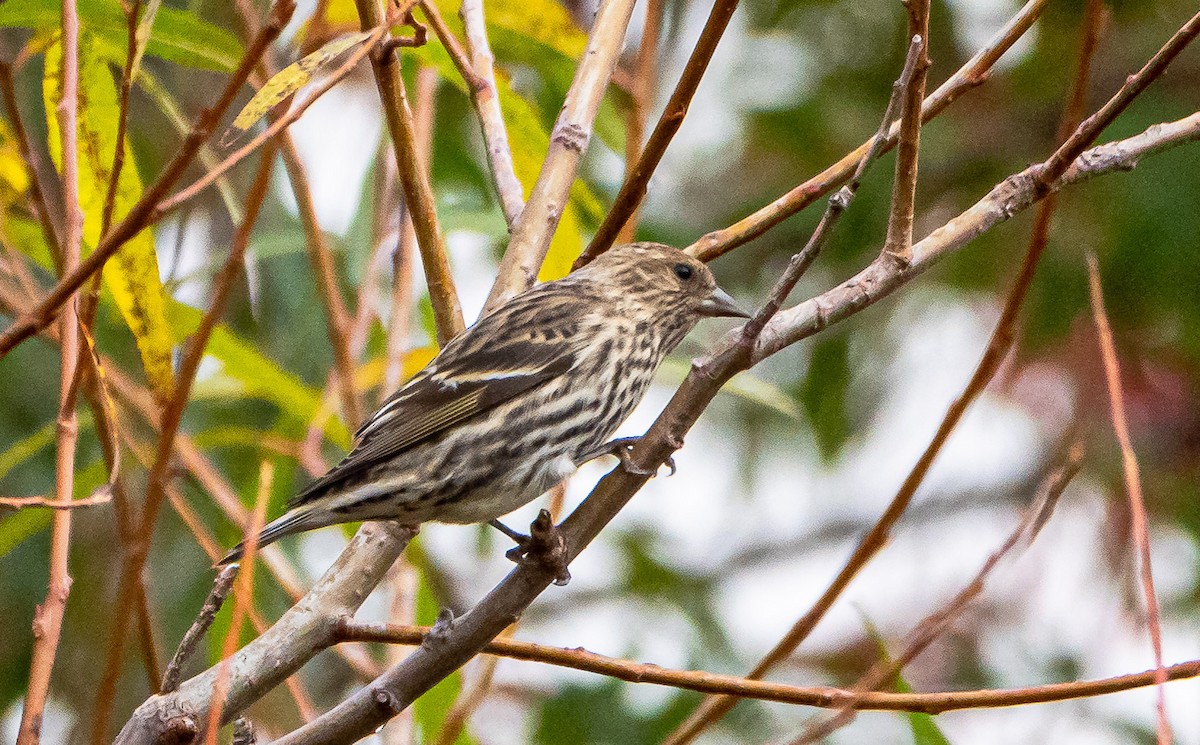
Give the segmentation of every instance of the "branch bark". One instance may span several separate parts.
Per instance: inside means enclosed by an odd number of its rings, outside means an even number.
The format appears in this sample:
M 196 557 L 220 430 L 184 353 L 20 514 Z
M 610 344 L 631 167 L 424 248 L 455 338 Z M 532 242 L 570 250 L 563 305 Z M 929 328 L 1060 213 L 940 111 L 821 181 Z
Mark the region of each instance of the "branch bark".
M 619 468 L 606 475 L 579 508 L 563 524 L 569 558 L 577 556 L 648 480 L 648 476 L 682 445 L 682 438 L 723 384 L 736 372 L 827 326 L 855 314 L 909 282 L 936 261 L 963 247 L 972 239 L 1041 199 L 1028 169 L 1002 182 L 974 207 L 914 246 L 914 263 L 902 271 L 892 262 L 876 262 L 861 274 L 817 298 L 780 312 L 766 324 L 762 335 L 749 351 L 739 349 L 740 330 L 731 331 L 712 356 L 696 364 L 658 419 L 628 455 L 629 469 Z M 277 741 L 276 745 L 331 743 L 367 734 L 467 661 L 516 619 L 554 579 L 553 572 L 528 564 L 513 571 L 468 613 L 457 619 L 409 657 L 321 717 Z M 1129 170 L 1140 157 L 1200 138 L 1199 113 L 1179 122 L 1157 125 L 1135 137 L 1084 152 L 1051 190 L 1104 173 Z
M 730 226 L 701 236 L 685 250 L 705 261 L 710 261 L 761 235 L 838 187 L 848 179 L 862 156 L 874 143 L 868 140 L 817 175 L 797 186 L 767 205 Z M 986 80 L 994 63 L 1024 35 L 1040 16 L 1048 0 L 1029 0 L 989 41 L 985 46 L 928 97 L 922 105 L 922 122 L 926 123 L 938 115 L 963 94 Z M 900 127 L 898 121 L 889 128 L 883 147 L 884 153 L 894 147 L 898 139 Z

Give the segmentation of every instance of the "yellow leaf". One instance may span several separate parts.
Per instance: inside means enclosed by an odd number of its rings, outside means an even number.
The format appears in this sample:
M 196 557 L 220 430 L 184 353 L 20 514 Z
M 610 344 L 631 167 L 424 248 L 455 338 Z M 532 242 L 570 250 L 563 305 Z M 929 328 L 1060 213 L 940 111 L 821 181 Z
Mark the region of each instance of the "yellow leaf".
M 172 338 L 166 315 L 166 294 L 160 279 L 153 235 L 148 229 L 135 236 L 104 266 L 103 279 L 136 340 L 149 383 L 158 396 L 167 397 L 173 387 Z M 94 248 L 100 240 L 102 215 L 114 157 L 119 106 L 116 88 L 109 68 L 95 52 L 93 39 L 85 32 L 80 39 L 80 78 L 78 102 L 78 122 L 80 200 L 84 213 L 83 237 L 86 250 Z M 55 110 L 61 96 L 62 44 L 56 40 L 46 51 L 43 95 L 47 121 L 49 151 L 61 171 L 62 149 Z M 142 186 L 131 148 L 126 141 L 124 148 L 124 165 L 120 174 L 114 202 L 113 221 L 121 219 L 142 195 Z
M 230 132 L 243 133 L 264 116 L 275 106 L 309 83 L 314 73 L 347 51 L 360 45 L 375 32 L 369 31 L 356 33 L 330 41 L 315 51 L 277 73 L 262 87 L 240 112 L 222 140 L 228 140 Z
M 505 42 L 494 37 L 510 34 L 518 40 L 540 44 L 573 59 L 579 58 L 586 47 L 588 37 L 575 23 L 564 6 L 555 0 L 487 0 L 484 5 L 485 19 L 493 45 Z M 457 22 L 460 0 L 436 0 L 439 10 L 449 23 Z M 454 29 L 461 33 L 461 23 Z
M 0 123 L 0 181 L 16 195 L 23 194 L 29 186 L 29 177 L 23 161 L 18 150 L 17 142 L 6 121 Z

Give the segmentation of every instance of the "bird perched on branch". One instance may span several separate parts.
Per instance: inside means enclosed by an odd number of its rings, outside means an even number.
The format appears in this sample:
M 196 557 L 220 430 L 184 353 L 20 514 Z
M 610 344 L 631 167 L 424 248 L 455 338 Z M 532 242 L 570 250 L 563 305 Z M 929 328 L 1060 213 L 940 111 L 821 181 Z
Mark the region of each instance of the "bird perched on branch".
M 291 500 L 288 512 L 264 527 L 256 542 L 261 546 L 296 533 L 344 522 L 392 519 L 414 524 L 430 521 L 461 524 L 491 522 L 519 541 L 521 536 L 494 521 L 534 499 L 592 459 L 607 454 L 624 454 L 627 441 L 607 441 L 644 395 L 660 362 L 704 316 L 747 316 L 717 284 L 705 264 L 675 248 L 652 242 L 615 247 L 561 280 L 544 283 L 512 299 L 449 342 L 433 361 L 386 401 L 356 432 L 354 448 L 342 461 Z M 240 543 L 220 563 L 238 561 L 245 548 Z

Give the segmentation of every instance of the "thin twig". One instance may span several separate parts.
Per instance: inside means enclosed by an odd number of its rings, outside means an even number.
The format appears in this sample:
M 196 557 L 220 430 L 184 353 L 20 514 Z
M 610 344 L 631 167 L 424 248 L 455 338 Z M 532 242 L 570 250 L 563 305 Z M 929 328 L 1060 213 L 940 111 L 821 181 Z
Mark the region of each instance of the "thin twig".
M 884 659 L 865 673 L 851 689 L 860 695 L 880 688 L 898 676 L 903 668 L 939 638 L 970 602 L 983 592 L 986 580 L 999 563 L 1020 543 L 1030 546 L 1056 505 L 1061 495 L 1083 465 L 1083 448 L 1081 443 L 1075 442 L 1069 447 L 1061 465 L 1053 469 L 1040 486 L 1036 497 L 1005 541 L 986 559 L 972 579 L 949 603 L 927 616 L 915 626 L 903 651 L 893 660 Z M 854 718 L 854 702 L 846 702 L 834 716 L 809 724 L 791 745 L 809 745 L 825 738 Z
M 389 131 L 392 137 L 394 154 L 407 210 L 412 217 L 434 314 L 439 342 L 444 344 L 464 328 L 461 310 L 445 247 L 437 219 L 434 195 L 426 171 L 422 169 L 417 155 L 416 132 L 398 59 L 393 48 L 386 46 L 381 54 L 372 55 L 372 64 Z M 364 32 L 376 27 L 385 19 L 378 0 L 354 0 Z
M 648 183 L 671 141 L 683 122 L 692 99 L 732 15 L 738 4 L 738 0 L 716 0 L 694 49 L 669 100 L 636 164 L 623 183 L 609 211 L 587 248 L 575 263 L 576 267 L 584 265 L 609 248 L 618 234 L 630 219 L 645 196 Z
M 43 602 L 35 610 L 29 680 L 17 737 L 17 745 L 36 745 L 40 739 L 41 724 L 62 629 L 63 618 L 72 581 L 69 571 L 69 558 L 72 512 L 68 509 L 55 510 L 52 521 L 47 593 Z M 82 242 L 83 215 L 81 207 L 78 165 L 79 21 L 75 0 L 62 0 L 62 74 L 57 116 L 61 140 L 64 208 L 62 275 L 71 274 L 79 265 Z M 77 299 L 73 294 L 65 300 L 72 305 L 60 318 L 61 356 L 59 405 L 57 419 L 55 498 L 59 503 L 73 500 L 78 423 L 75 411 L 76 375 L 79 359 L 79 323 Z
M 185 171 L 235 98 L 261 56 L 282 30 L 294 11 L 294 0 L 276 0 L 268 23 L 249 46 L 238 68 L 230 78 L 216 104 L 204 111 L 158 179 L 143 194 L 141 198 L 76 269 L 66 274 L 35 308 L 19 318 L 0 335 L 0 360 L 16 346 L 53 322 L 60 309 L 82 284 L 94 274 L 131 238 L 152 221 L 159 202 Z
M 110 176 L 102 210 L 100 235 L 106 233 L 111 224 L 120 176 L 124 166 L 125 146 L 129 112 L 129 104 L 133 83 L 133 68 L 139 55 L 137 34 L 138 22 L 143 0 L 133 0 L 132 4 L 125 9 L 127 28 L 127 52 L 126 61 L 122 71 L 120 86 L 116 141 Z
M 0 497 L 0 508 L 8 508 L 16 510 L 28 508 L 45 508 L 55 510 L 70 510 L 78 508 L 107 504 L 113 501 L 112 495 L 108 490 L 104 490 L 87 498 L 60 500 L 55 498 L 39 497 Z
M 1146 606 L 1147 624 L 1156 666 L 1155 682 L 1158 686 L 1156 703 L 1158 745 L 1170 745 L 1172 737 L 1166 710 L 1165 693 L 1162 685 L 1167 679 L 1163 659 L 1161 621 L 1152 568 L 1148 522 L 1138 463 L 1129 434 L 1120 367 L 1104 301 L 1098 263 L 1094 253 L 1088 251 L 1087 258 L 1090 302 L 1101 354 L 1114 432 L 1120 448 L 1122 467 L 1129 506 L 1132 538 L 1138 552 L 1140 581 Z
M 19 154 L 29 175 L 29 191 L 30 211 L 37 217 L 57 272 L 61 274 L 62 248 L 55 224 L 54 218 L 50 211 L 46 193 L 40 178 L 40 160 L 31 145 L 19 111 L 13 78 L 12 65 L 0 61 L 0 93 L 3 97 L 5 109 L 15 137 Z
M 874 141 L 867 141 L 818 174 L 792 189 L 767 205 L 730 226 L 701 236 L 685 250 L 705 261 L 710 261 L 759 236 L 830 192 L 849 178 L 862 156 L 872 145 Z M 1050 0 L 1029 0 L 978 52 L 925 100 L 922 107 L 922 122 L 926 123 L 938 115 L 963 94 L 986 80 L 992 67 L 1032 26 Z M 899 136 L 900 125 L 897 121 L 889 128 L 883 153 L 895 146 Z
M 511 237 L 484 309 L 485 314 L 532 286 L 545 257 L 569 196 L 570 189 L 587 146 L 595 117 L 618 60 L 634 4 L 633 0 L 601 0 L 583 57 L 552 131 L 549 149 L 525 208 L 511 230 Z
M 495 78 L 494 59 L 487 36 L 483 0 L 463 0 L 459 9 L 465 32 L 467 53 L 478 84 L 472 91 L 472 101 L 480 121 L 490 170 L 506 222 L 511 230 L 524 208 L 524 187 L 516 175 L 513 157 L 503 117 Z
M 862 692 L 823 686 L 805 687 L 700 671 L 676 670 L 649 663 L 639 663 L 590 652 L 581 648 L 564 648 L 499 637 L 484 646 L 480 653 L 519 660 L 543 663 L 601 675 L 629 682 L 659 685 L 711 694 L 719 694 L 821 708 L 836 709 L 851 703 L 857 710 L 896 711 L 937 714 L 953 711 L 993 708 L 1082 699 L 1155 685 L 1156 670 L 1095 680 L 1058 683 L 1023 688 L 920 693 Z M 342 628 L 340 635 L 343 642 L 371 642 L 417 646 L 422 644 L 432 631 L 429 627 L 380 625 L 352 622 Z M 1200 659 L 1169 666 L 1167 672 L 1170 681 L 1200 677 Z
M 229 682 L 229 666 L 227 662 L 239 646 L 242 627 L 249 609 L 253 607 L 253 580 L 259 533 L 264 525 L 266 509 L 273 483 L 274 467 L 270 461 L 263 461 L 260 467 L 259 486 L 252 519 L 245 535 L 245 553 L 240 563 L 246 569 L 238 573 L 234 590 L 234 604 L 232 609 L 230 626 L 225 638 L 217 677 L 214 685 L 205 734 L 205 745 L 216 745 L 223 705 Z
M 904 4 L 907 10 L 909 35 L 922 46 L 915 77 L 903 103 L 895 173 L 893 182 L 892 199 L 883 254 L 903 264 L 911 262 L 911 246 L 918 170 L 921 112 L 930 60 L 928 54 L 930 0 L 910 0 Z
M 1043 189 L 1061 176 L 1081 152 L 1091 145 L 1100 134 L 1151 83 L 1165 72 L 1167 67 L 1200 33 L 1200 12 L 1197 12 L 1150 58 L 1138 72 L 1128 77 L 1119 90 L 1098 110 L 1084 121 L 1071 135 L 1037 170 L 1037 179 Z
M 182 679 L 182 668 L 194 653 L 197 646 L 211 625 L 232 588 L 240 565 L 232 565 L 222 568 L 214 579 L 213 586 L 196 618 L 183 636 L 163 675 L 160 692 L 169 693 L 177 690 Z

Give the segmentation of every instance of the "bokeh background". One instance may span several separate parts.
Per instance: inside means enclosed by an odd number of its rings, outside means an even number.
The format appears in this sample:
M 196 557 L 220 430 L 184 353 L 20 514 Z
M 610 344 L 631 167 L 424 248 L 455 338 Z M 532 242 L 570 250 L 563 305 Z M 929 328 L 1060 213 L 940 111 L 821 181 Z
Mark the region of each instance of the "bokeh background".
M 1085 251 L 1099 257 L 1145 489 L 1167 662 L 1200 659 L 1200 413 L 1200 208 L 1200 151 L 1193 144 L 1146 160 L 1135 170 L 1072 187 L 1063 194 L 1012 356 L 952 438 L 890 543 L 774 679 L 799 684 L 848 684 L 963 585 L 1018 521 L 1044 471 L 1076 431 L 1088 447 L 1085 465 L 1037 542 L 996 569 L 983 596 L 904 675 L 916 691 L 1012 687 L 1141 671 L 1152 666 L 1120 469 L 1087 302 Z M 678 474 L 653 480 L 572 567 L 573 583 L 544 593 L 520 623 L 516 637 L 678 667 L 744 674 L 811 604 L 894 493 L 978 361 L 1027 241 L 1032 217 L 1025 213 L 989 232 L 886 301 L 778 355 L 742 377 L 710 407 L 677 456 Z M 742 0 L 681 130 L 650 185 L 638 237 L 682 246 L 751 212 L 843 155 L 873 133 L 904 53 L 905 11 L 892 0 Z M 249 506 L 262 460 L 276 463 L 272 515 L 308 476 L 298 457 L 323 395 L 332 359 L 292 190 L 279 166 L 222 331 L 224 341 L 205 361 L 182 429 Z M 1050 153 L 1080 41 L 1081 1 L 1051 0 L 1040 21 L 981 84 L 923 129 L 916 231 L 921 236 L 973 203 L 999 180 Z M 360 362 L 366 401 L 377 402 L 390 298 L 390 247 L 368 271 L 373 240 L 395 243 L 395 206 L 376 189 L 390 158 L 371 71 L 364 65 L 292 126 L 345 295 L 365 298 L 375 316 Z M 501 659 L 488 693 L 458 743 L 657 743 L 696 705 L 699 695 Z M 437 69 L 432 180 L 466 318 L 478 316 L 506 237 L 469 101 L 432 34 L 428 46 L 403 52 L 411 91 L 419 64 Z M 45 742 L 87 742 L 113 618 L 121 552 L 111 506 L 77 511 L 71 546 L 72 587 L 44 733 Z M 511 133 L 528 187 L 579 53 L 591 7 L 491 0 L 492 41 L 523 129 Z M 939 716 L 937 736 L 954 743 L 1152 743 L 1155 694 L 1146 689 L 1087 700 Z M 50 344 L 31 339 L 0 364 L 0 493 L 10 496 L 51 492 L 58 361 Z M 425 526 L 411 567 L 369 600 L 360 618 L 397 619 L 392 589 L 415 595 L 417 620 L 430 623 L 439 605 L 466 609 L 509 570 L 506 540 L 489 528 Z M 28 670 L 33 612 L 45 593 L 49 514 L 0 512 L 0 738 L 14 739 Z M 161 277 L 174 301 L 203 310 L 255 165 L 250 161 L 232 172 L 225 200 L 213 189 L 153 229 Z M 168 97 L 189 117 L 213 100 L 223 81 L 219 61 L 150 55 L 144 65 L 157 83 L 133 90 L 130 140 L 137 171 L 148 184 L 181 138 L 163 104 Z M 156 533 L 146 575 L 158 655 L 169 656 L 212 583 L 211 561 L 170 506 Z M 629 93 L 611 89 L 547 271 L 562 271 L 593 230 L 622 177 Z M 1094 110 L 1196 9 L 1189 0 L 1118 1 L 1097 51 L 1086 98 Z M 816 294 L 867 265 L 882 245 L 894 154 L 880 161 L 794 298 Z M 931 88 L 949 76 L 1019 8 L 1012 0 L 934 0 L 931 25 Z M 713 264 L 720 282 L 749 307 L 756 304 L 816 222 L 816 206 Z M 1101 138 L 1113 140 L 1200 109 L 1200 52 L 1191 48 Z M 2 243 L 49 284 L 45 247 L 28 213 L 8 122 L 4 131 Z M 799 707 L 743 701 L 702 743 L 786 741 L 814 712 Z M 654 115 L 674 83 L 709 9 L 703 2 L 667 0 Z M 696 357 L 729 325 L 705 323 L 679 348 L 622 434 L 642 433 Z M 57 26 L 53 3 L 11 1 L 0 9 L 0 52 L 9 60 Z M 416 726 L 388 726 L 384 741 L 433 743 L 449 702 L 481 671 L 478 659 L 416 705 Z M 201 43 L 236 50 L 242 27 L 227 3 L 195 0 L 165 4 L 188 19 Z M 833 742 L 939 742 L 901 714 L 861 714 Z M 331 706 L 359 683 L 342 659 L 326 651 L 299 674 L 318 710 Z M 330 528 L 280 545 L 306 585 L 332 562 L 347 533 Z M 35 53 L 15 74 L 23 119 L 47 163 L 42 56 Z M 129 377 L 144 380 L 132 335 L 107 295 L 97 323 L 97 343 Z M 1178 743 L 1200 743 L 1200 684 L 1171 683 L 1166 704 Z M 223 547 L 241 535 L 195 479 L 182 470 L 175 482 L 186 502 Z M 130 637 L 114 710 L 118 725 L 149 692 L 136 642 Z M 407 362 L 418 367 L 432 346 L 431 314 L 417 265 Z M 280 734 L 300 723 L 296 707 L 281 688 L 249 711 L 262 732 Z M 77 494 L 85 496 L 106 478 L 95 430 L 83 413 Z M 255 606 L 266 619 L 278 618 L 290 601 L 265 570 L 258 575 Z M 274 55 L 295 60 L 315 4 L 303 3 Z M 328 464 L 339 457 L 356 422 L 333 420 L 317 450 Z M 611 464 L 585 467 L 566 488 L 569 510 Z M 193 668 L 216 661 L 229 620 L 226 608 Z M 152 452 L 154 435 L 124 406 L 119 415 L 136 442 Z M 132 449 L 122 472 L 137 503 L 146 474 Z M 332 2 L 325 35 L 347 29 L 349 3 Z M 638 6 L 622 64 L 632 67 L 645 8 Z M 123 31 L 85 26 L 85 34 L 123 39 Z M 382 235 L 372 225 L 378 211 L 393 217 Z M 508 520 L 527 524 L 537 503 Z M 456 4 L 442 8 L 457 29 Z M 104 63 L 119 76 L 120 54 Z

